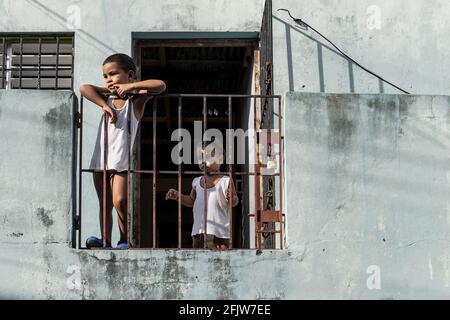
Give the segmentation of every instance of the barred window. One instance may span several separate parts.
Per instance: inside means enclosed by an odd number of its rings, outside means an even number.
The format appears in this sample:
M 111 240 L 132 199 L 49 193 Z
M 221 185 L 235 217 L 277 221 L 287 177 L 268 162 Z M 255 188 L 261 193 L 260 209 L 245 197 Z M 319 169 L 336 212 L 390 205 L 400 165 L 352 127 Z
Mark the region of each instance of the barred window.
M 74 39 L 73 34 L 0 34 L 0 89 L 38 89 L 69 90 L 73 89 L 73 77 Z

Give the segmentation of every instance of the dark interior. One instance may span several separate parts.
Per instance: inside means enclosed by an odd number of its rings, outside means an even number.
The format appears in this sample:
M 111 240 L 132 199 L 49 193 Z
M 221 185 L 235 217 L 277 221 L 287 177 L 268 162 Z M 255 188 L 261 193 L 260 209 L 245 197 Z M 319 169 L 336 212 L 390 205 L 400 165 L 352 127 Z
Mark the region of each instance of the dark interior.
M 163 79 L 167 85 L 167 93 L 202 94 L 250 94 L 249 81 L 252 69 L 254 42 L 231 43 L 223 42 L 201 42 L 179 43 L 165 42 L 155 43 L 147 41 L 138 43 L 137 54 L 140 54 L 141 79 Z M 156 186 L 156 248 L 173 248 L 178 246 L 178 206 L 176 202 L 165 200 L 165 195 L 169 188 L 178 189 L 178 175 L 158 174 Z M 171 142 L 171 134 L 178 126 L 178 98 L 158 98 L 157 102 L 156 141 L 156 162 L 157 170 L 178 170 L 178 166 L 171 162 L 171 151 L 178 142 Z M 139 219 L 138 243 L 140 247 L 152 247 L 152 175 L 142 175 L 136 180 L 137 208 Z M 137 167 L 143 170 L 153 170 L 153 104 L 151 100 L 147 105 L 137 142 Z M 228 98 L 207 98 L 208 128 L 218 128 L 225 135 L 225 131 L 228 127 Z M 203 98 L 182 98 L 182 127 L 190 131 L 193 139 L 193 122 L 203 120 Z M 192 208 L 182 207 L 182 247 L 187 248 L 192 246 L 190 235 L 193 221 Z M 241 215 L 242 209 L 239 205 L 233 209 L 233 228 L 234 248 L 242 247 L 241 230 L 242 219 Z M 242 99 L 234 99 L 232 105 L 232 129 L 241 122 L 240 106 L 244 103 Z M 182 193 L 190 194 L 192 180 L 196 175 L 182 174 Z M 182 164 L 182 170 L 199 171 L 198 164 L 186 165 Z M 232 176 L 236 184 L 240 184 L 240 177 Z M 235 165 L 232 171 L 242 171 L 239 165 Z M 222 165 L 221 171 L 226 171 L 228 166 Z

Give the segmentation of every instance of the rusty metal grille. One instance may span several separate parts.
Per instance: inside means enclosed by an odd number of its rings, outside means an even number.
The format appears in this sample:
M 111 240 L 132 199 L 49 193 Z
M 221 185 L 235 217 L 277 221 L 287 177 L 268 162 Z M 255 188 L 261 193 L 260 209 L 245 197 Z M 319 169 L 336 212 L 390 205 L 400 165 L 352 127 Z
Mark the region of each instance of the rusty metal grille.
M 261 56 L 261 72 L 260 83 L 261 93 L 268 96 L 272 95 L 273 89 L 272 73 L 273 67 L 273 38 L 272 15 L 272 0 L 266 0 L 261 29 L 261 48 L 260 52 Z M 263 200 L 263 208 L 268 211 L 273 210 L 275 205 L 274 178 L 273 176 L 265 176 L 263 179 L 263 192 L 262 196 Z M 262 103 L 261 124 L 261 128 L 271 129 L 274 128 L 273 105 L 272 99 L 263 99 Z M 265 248 L 274 248 L 275 244 L 274 233 L 267 232 L 262 234 Z M 274 223 L 270 222 L 266 222 L 263 224 L 265 229 L 269 230 L 274 228 Z
M 36 89 L 73 90 L 74 39 L 73 34 L 0 34 L 0 89 Z
M 181 193 L 182 176 L 206 175 L 206 168 L 202 171 L 191 171 L 183 170 L 183 164 L 178 165 L 178 170 L 158 170 L 156 158 L 158 157 L 157 140 L 158 101 L 165 98 L 177 98 L 178 128 L 182 128 L 183 106 L 184 99 L 199 99 L 202 104 L 202 116 L 203 132 L 207 129 L 210 116 L 208 112 L 208 100 L 213 99 L 225 99 L 227 103 L 228 128 L 232 129 L 232 114 L 240 111 L 233 108 L 234 102 L 239 99 L 248 100 L 253 109 L 254 117 L 255 143 L 254 147 L 255 165 L 248 171 L 236 171 L 233 164 L 227 164 L 227 170 L 223 172 L 218 172 L 214 174 L 227 175 L 237 181 L 234 177 L 254 176 L 254 210 L 247 215 L 253 218 L 255 242 L 254 247 L 248 249 L 265 249 L 261 235 L 268 234 L 279 234 L 279 248 L 283 250 L 284 242 L 283 186 L 283 123 L 281 97 L 274 95 L 243 95 L 235 94 L 231 95 L 213 94 L 167 94 L 155 96 L 152 102 L 152 153 L 153 161 L 151 170 L 144 170 L 134 169 L 131 151 L 129 155 L 129 166 L 127 172 L 128 190 L 127 201 L 128 205 L 127 224 L 128 243 L 131 244 L 131 249 L 141 249 L 136 243 L 135 234 L 129 231 L 137 229 L 132 224 L 137 223 L 135 217 L 132 185 L 137 175 L 148 175 L 152 177 L 152 224 L 147 228 L 153 238 L 151 249 L 159 249 L 156 238 L 157 232 L 157 209 L 156 194 L 158 179 L 161 175 L 171 175 L 178 178 L 178 192 Z M 76 123 L 79 130 L 78 152 L 79 158 L 78 169 L 78 209 L 73 218 L 73 226 L 77 233 L 77 241 L 73 238 L 73 244 L 77 243 L 77 248 L 82 249 L 82 195 L 83 173 L 102 172 L 104 187 L 103 201 L 106 201 L 106 168 L 100 171 L 83 168 L 83 104 L 84 100 L 81 96 L 80 103 L 80 109 L 76 117 Z M 269 99 L 278 103 L 278 113 L 273 113 L 278 119 L 278 131 L 262 132 L 258 129 L 260 125 L 256 115 L 261 115 L 261 104 Z M 279 177 L 279 202 L 277 208 L 263 209 L 262 180 L 266 176 Z M 260 153 L 263 144 L 268 147 L 269 155 L 275 157 L 277 165 L 274 171 L 270 164 L 261 162 Z M 181 202 L 178 202 L 178 249 L 183 249 L 181 226 L 183 218 L 181 210 Z M 229 200 L 230 236 L 230 242 L 229 249 L 238 249 L 233 244 L 233 208 L 231 204 L 231 196 Z M 204 221 L 204 239 L 206 239 L 208 210 L 205 202 L 203 213 Z M 103 163 L 106 163 L 107 141 L 107 126 L 104 125 L 105 133 Z M 128 125 L 128 145 L 130 142 L 130 125 Z M 103 214 L 103 221 L 106 221 L 106 210 Z M 269 222 L 272 227 L 269 231 L 266 226 Z M 106 125 L 107 118 L 105 115 L 104 120 Z M 207 189 L 204 187 L 205 197 Z M 275 145 L 279 146 L 276 152 Z M 205 249 L 207 244 L 204 240 Z M 146 124 L 141 122 L 140 126 Z M 128 150 L 132 150 L 129 146 Z

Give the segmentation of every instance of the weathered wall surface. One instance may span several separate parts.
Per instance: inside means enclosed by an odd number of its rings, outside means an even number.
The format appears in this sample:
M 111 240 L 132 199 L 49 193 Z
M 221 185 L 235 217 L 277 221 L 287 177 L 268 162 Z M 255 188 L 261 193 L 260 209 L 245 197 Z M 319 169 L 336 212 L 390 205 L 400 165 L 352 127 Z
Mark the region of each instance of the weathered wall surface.
M 286 184 L 287 249 L 282 251 L 268 251 L 258 254 L 253 250 L 222 252 L 184 250 L 78 251 L 70 248 L 71 186 L 71 114 L 72 95 L 54 92 L 0 91 L 0 160 L 0 275 L 0 298 L 65 299 L 263 299 L 362 299 L 448 298 L 450 294 L 450 260 L 448 256 L 449 225 L 448 201 L 450 160 L 448 156 L 450 121 L 450 98 L 445 96 L 346 95 L 291 93 L 285 97 Z M 380 287 L 369 290 L 367 279 L 380 281 Z
M 289 94 L 285 101 L 286 123 L 286 179 L 287 251 L 257 254 L 253 251 L 222 252 L 186 251 L 81 251 L 70 249 L 72 134 L 71 128 L 72 102 L 70 93 L 23 91 L 0 92 L 0 275 L 0 298 L 191 298 L 196 299 L 245 298 L 382 298 L 448 298 L 450 294 L 450 261 L 448 250 L 450 216 L 447 202 L 449 169 L 448 96 L 431 96 Z M 277 8 L 289 8 L 294 16 L 302 18 L 322 32 L 358 61 L 411 92 L 423 94 L 448 94 L 450 80 L 448 71 L 450 61 L 445 55 L 450 49 L 450 40 L 447 36 L 449 4 L 446 0 L 424 1 L 353 0 L 337 1 L 274 0 L 274 74 L 275 94 L 290 91 L 378 93 L 396 91 L 351 64 L 314 33 L 296 28 L 285 12 L 277 12 Z M 123 1 L 4 0 L 0 4 L 0 32 L 75 32 L 75 89 L 83 82 L 102 84 L 100 66 L 105 57 L 114 52 L 131 53 L 131 32 L 183 32 L 256 32 L 260 29 L 263 1 L 216 1 L 198 0 L 180 5 L 180 1 L 131 1 L 123 12 Z M 89 176 L 84 179 L 84 236 L 98 233 L 97 202 Z M 86 104 L 83 166 L 88 165 L 101 112 L 91 104 Z M 366 283 L 372 265 L 380 271 L 381 289 L 369 290 Z M 78 7 L 81 26 L 73 31 L 67 21 L 75 18 Z
M 330 296 L 359 298 L 376 296 L 382 298 L 450 298 L 450 275 L 448 250 L 450 230 L 449 194 L 450 190 L 450 160 L 448 153 L 450 146 L 450 98 L 446 96 L 373 95 L 349 95 L 306 93 L 291 93 L 286 96 L 286 176 L 288 228 L 289 247 L 305 247 L 305 258 L 303 262 L 309 271 L 299 277 L 310 277 L 310 284 L 315 283 L 315 291 L 330 292 Z M 373 272 L 374 265 L 380 271 L 381 289 L 369 293 L 362 278 Z
M 450 3 L 445 0 L 410 0 L 322 0 L 318 1 L 298 0 L 273 0 L 274 54 L 274 78 L 276 92 L 281 94 L 289 90 L 302 92 L 379 93 L 380 89 L 378 80 L 341 57 L 331 45 L 310 30 L 297 28 L 286 12 L 276 11 L 280 8 L 289 9 L 293 16 L 303 19 L 328 37 L 345 52 L 359 62 L 407 90 L 417 94 L 447 94 L 450 89 L 450 76 L 441 70 L 448 70 L 450 62 L 446 55 L 450 48 L 450 41 L 447 36 L 448 24 L 447 14 L 450 10 Z M 5 0 L 0 3 L 0 32 L 76 32 L 75 88 L 86 82 L 103 83 L 100 67 L 105 57 L 114 52 L 132 53 L 131 32 L 260 32 L 264 0 L 197 0 L 188 2 L 176 0 L 137 0 L 124 2 L 120 0 Z M 398 93 L 395 89 L 384 84 L 384 93 Z
M 40 293 L 50 296 L 52 288 L 44 283 L 54 283 L 51 267 L 54 262 L 66 258 L 59 250 L 67 252 L 70 240 L 72 205 L 72 180 L 73 140 L 72 132 L 74 97 L 73 93 L 29 90 L 6 91 L 0 90 L 0 254 L 0 269 L 2 274 L 0 282 L 0 298 L 21 298 Z
M 378 79 L 346 60 L 325 40 L 311 30 L 302 30 L 289 17 L 287 12 L 277 11 L 280 7 L 288 9 L 294 17 L 301 18 L 327 37 L 348 55 L 364 66 L 413 94 L 427 94 L 448 95 L 450 91 L 450 74 L 444 70 L 449 70 L 450 64 L 447 54 L 450 49 L 450 40 L 447 34 L 449 27 L 447 15 L 450 10 L 450 2 L 445 0 L 435 0 L 431 1 L 419 0 L 410 1 L 406 0 L 322 0 L 318 1 L 298 0 L 273 0 L 274 54 L 274 73 L 275 91 L 281 94 L 287 91 L 308 92 L 357 93 L 400 93 L 396 89 L 385 83 L 381 88 Z

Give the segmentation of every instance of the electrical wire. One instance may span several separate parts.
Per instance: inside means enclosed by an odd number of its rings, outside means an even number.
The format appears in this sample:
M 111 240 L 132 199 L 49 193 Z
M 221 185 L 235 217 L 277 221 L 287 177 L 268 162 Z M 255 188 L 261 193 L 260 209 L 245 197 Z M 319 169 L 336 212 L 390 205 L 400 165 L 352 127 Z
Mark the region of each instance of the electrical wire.
M 406 94 L 411 94 L 405 90 L 386 80 L 380 76 L 368 69 L 363 66 L 350 57 L 341 50 L 330 40 L 310 25 L 301 19 L 293 17 L 290 12 L 290 11 L 286 9 L 281 8 L 276 11 L 286 11 L 289 15 L 294 21 L 296 23 L 303 29 L 306 30 L 309 28 L 315 32 L 328 42 L 346 58 L 351 61 L 359 67 L 370 74 L 374 76 L 380 80 L 392 86 L 397 89 Z

